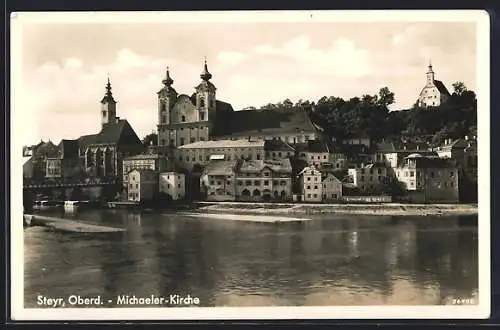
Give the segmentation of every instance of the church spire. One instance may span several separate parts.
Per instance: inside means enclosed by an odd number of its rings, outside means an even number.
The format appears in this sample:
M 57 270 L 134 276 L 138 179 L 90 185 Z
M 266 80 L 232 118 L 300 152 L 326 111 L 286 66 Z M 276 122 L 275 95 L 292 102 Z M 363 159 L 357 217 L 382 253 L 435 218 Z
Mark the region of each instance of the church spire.
M 173 83 L 174 82 L 172 78 L 170 76 L 169 69 L 168 65 L 167 67 L 165 79 L 162 82 L 165 86 L 170 87 Z
M 212 77 L 208 70 L 206 57 L 205 56 L 204 69 L 200 76 L 202 80 L 207 81 L 211 79 Z
M 101 101 L 101 103 L 116 103 L 116 102 L 113 97 L 112 93 L 112 89 L 109 76 L 108 76 L 107 80 L 106 89 L 105 95 Z

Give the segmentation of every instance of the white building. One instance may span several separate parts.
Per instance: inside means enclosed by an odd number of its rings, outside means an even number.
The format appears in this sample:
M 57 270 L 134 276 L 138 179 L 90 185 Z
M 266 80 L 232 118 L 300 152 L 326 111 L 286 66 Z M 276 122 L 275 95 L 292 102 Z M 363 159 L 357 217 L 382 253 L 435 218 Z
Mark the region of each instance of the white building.
M 177 200 L 185 198 L 186 194 L 185 183 L 185 175 L 181 173 L 171 172 L 164 172 L 159 174 L 159 192 L 167 194 L 173 199 L 171 200 Z
M 152 200 L 155 194 L 157 185 L 157 176 L 155 172 L 151 170 L 141 170 L 135 169 L 130 171 L 128 175 L 128 200 L 138 202 L 148 200 Z
M 332 173 L 325 173 L 322 177 L 322 201 L 331 201 L 340 200 L 342 197 L 342 182 Z
M 321 202 L 322 198 L 322 176 L 321 172 L 313 166 L 308 166 L 303 169 L 299 174 L 300 178 L 300 189 L 302 193 L 302 200 L 306 202 Z
M 434 79 L 435 74 L 430 63 L 428 67 L 428 72 L 426 73 L 427 79 L 426 84 L 422 90 L 419 96 L 417 103 L 419 107 L 429 107 L 438 106 L 444 103 L 448 100 L 450 96 L 449 92 L 445 86 L 441 81 Z
M 369 164 L 367 165 L 363 165 L 359 168 L 349 168 L 348 173 L 349 179 L 353 186 L 357 187 L 361 192 L 379 192 L 382 187 L 388 183 L 388 169 L 383 166 L 375 164 Z

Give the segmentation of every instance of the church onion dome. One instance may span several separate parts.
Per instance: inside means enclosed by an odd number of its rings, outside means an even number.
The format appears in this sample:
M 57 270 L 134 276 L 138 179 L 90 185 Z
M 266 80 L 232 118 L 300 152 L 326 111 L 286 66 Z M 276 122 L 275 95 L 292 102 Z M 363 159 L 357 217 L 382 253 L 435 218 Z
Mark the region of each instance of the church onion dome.
M 109 76 L 108 79 L 106 87 L 106 92 L 102 100 L 101 99 L 101 103 L 116 103 L 116 102 L 113 97 L 111 89 L 112 89 L 111 86 Z
M 207 83 L 212 77 L 212 76 L 209 72 L 207 66 L 207 62 L 205 58 L 204 69 L 200 76 L 202 80 L 206 81 Z
M 175 88 L 171 87 L 174 81 L 173 80 L 170 76 L 169 67 L 167 67 L 165 78 L 161 82 L 165 85 L 164 86 L 158 93 L 159 94 L 172 92 L 172 93 L 176 94 Z

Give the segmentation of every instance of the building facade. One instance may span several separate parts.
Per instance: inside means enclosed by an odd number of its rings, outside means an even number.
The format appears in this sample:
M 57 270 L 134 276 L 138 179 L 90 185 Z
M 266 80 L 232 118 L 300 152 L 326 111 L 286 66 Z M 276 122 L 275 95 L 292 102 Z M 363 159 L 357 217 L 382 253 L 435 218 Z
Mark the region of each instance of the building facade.
M 323 197 L 322 186 L 322 174 L 320 170 L 313 166 L 306 166 L 299 174 L 300 189 L 302 193 L 302 197 L 301 200 L 307 202 L 321 202 Z
M 206 165 L 201 177 L 200 178 L 200 186 L 207 201 L 235 201 L 235 186 L 236 168 L 238 164 L 238 160 L 233 160 L 229 161 L 223 160 L 213 160 Z
M 157 175 L 154 171 L 148 170 L 133 170 L 129 173 L 127 195 L 127 200 L 135 202 L 149 201 L 154 199 L 156 193 L 157 181 Z
M 348 171 L 349 180 L 352 185 L 357 188 L 363 193 L 379 193 L 383 191 L 389 181 L 388 174 L 388 169 L 382 164 L 369 164 L 367 165 L 362 165 L 358 168 L 349 168 Z
M 163 172 L 167 170 L 167 166 L 168 164 L 166 155 L 156 154 L 139 154 L 132 156 L 123 159 L 123 182 L 124 186 L 127 186 L 128 180 L 128 173 L 134 169 L 143 170 L 151 170 L 157 173 Z
M 210 140 L 219 133 L 223 133 L 226 128 L 216 122 L 228 117 L 233 110 L 230 104 L 216 100 L 216 88 L 210 80 L 212 76 L 209 72 L 205 61 L 204 69 L 200 76 L 202 80 L 195 89 L 195 93 L 191 96 L 184 94 L 178 94 L 176 90 L 172 87 L 173 82 L 168 67 L 165 79 L 163 81 L 164 86 L 158 93 L 158 145 L 160 150 L 168 150 L 168 148 L 177 147 L 194 142 Z M 222 128 L 222 132 L 217 131 Z
M 174 161 L 181 167 L 190 171 L 193 167 L 196 164 L 204 166 L 214 159 L 221 160 L 231 161 L 239 159 L 252 160 L 260 160 L 264 159 L 264 141 L 260 141 L 249 139 L 241 139 L 237 140 L 219 140 L 201 141 L 192 143 L 178 147 L 175 151 Z
M 459 201 L 459 191 L 458 170 L 449 160 L 436 157 L 423 156 L 415 153 L 407 156 L 402 164 L 396 169 L 396 176 L 399 181 L 409 193 L 411 200 L 415 202 L 438 202 L 455 203 Z
M 169 195 L 172 200 L 183 200 L 186 196 L 186 182 L 184 173 L 170 172 L 164 172 L 159 174 L 159 192 Z
M 332 173 L 327 172 L 322 174 L 322 201 L 332 201 L 330 202 L 341 200 L 342 198 L 343 185 L 341 181 Z
M 236 179 L 237 179 L 236 190 L 236 200 L 247 201 L 288 201 L 292 199 L 292 169 L 290 160 L 285 158 L 277 160 L 249 160 L 241 162 L 237 168 Z
M 440 105 L 446 102 L 450 98 L 450 94 L 444 84 L 440 81 L 435 79 L 435 74 L 431 64 L 429 64 L 427 73 L 426 74 L 426 84 L 420 93 L 417 103 L 418 106 L 423 108 L 430 107 L 435 107 Z

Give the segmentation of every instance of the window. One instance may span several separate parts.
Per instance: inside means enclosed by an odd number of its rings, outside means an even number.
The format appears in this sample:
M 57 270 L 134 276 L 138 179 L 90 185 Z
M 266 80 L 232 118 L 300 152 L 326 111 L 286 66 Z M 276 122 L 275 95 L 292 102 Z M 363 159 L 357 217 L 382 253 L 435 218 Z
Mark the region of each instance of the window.
M 307 194 L 307 197 L 310 198 L 311 198 L 311 194 Z
M 246 186 L 250 186 L 251 184 L 251 180 L 246 180 L 245 183 Z
M 184 122 L 186 121 L 186 119 L 184 115 L 181 117 L 181 121 Z
M 307 184 L 307 189 L 312 189 L 310 187 L 312 186 L 308 185 Z
M 162 115 L 162 123 L 166 123 L 166 119 L 165 115 Z
M 318 181 L 318 177 L 314 177 L 314 181 Z
M 200 119 L 201 121 L 205 120 L 205 116 L 204 112 L 200 112 Z
M 221 185 L 221 181 L 217 181 L 217 185 Z
M 316 185 L 315 184 L 314 189 L 318 189 L 318 186 Z
M 323 159 L 326 159 L 328 157 L 325 155 L 324 154 Z
M 307 181 L 311 181 L 311 178 L 309 177 L 307 177 Z
M 170 184 L 167 184 L 167 188 L 170 189 Z
M 382 169 L 380 168 L 378 168 L 377 171 L 378 174 L 381 174 L 382 173 Z
M 434 173 L 432 170 L 430 174 L 431 178 L 434 178 Z
M 450 184 L 451 187 L 454 187 L 454 183 L 452 181 Z
M 210 158 L 208 154 L 206 157 L 206 161 L 209 161 Z
M 409 174 L 410 172 L 410 177 L 414 177 L 414 171 L 410 171 Z
M 255 180 L 254 183 L 254 185 L 259 186 L 260 186 L 260 181 L 259 180 Z
M 365 179 L 364 175 L 362 175 L 360 179 L 362 181 L 366 180 Z
M 278 180 L 273 180 L 273 185 L 278 185 L 278 183 L 279 185 Z
M 243 184 L 243 181 L 241 180 L 237 180 L 237 184 L 240 186 L 244 185 Z
M 181 146 L 184 145 L 184 138 L 180 138 L 180 144 Z
M 454 171 L 450 172 L 450 177 L 454 177 L 454 172 L 452 172 Z
M 317 194 L 313 194 L 313 197 L 316 198 L 317 198 Z
M 199 155 L 199 161 L 202 161 L 203 159 L 202 155 Z
M 228 162 L 229 161 L 231 160 L 231 156 L 229 154 L 227 157 Z
M 210 182 L 210 185 L 214 185 L 214 181 L 212 179 Z
M 227 180 L 226 183 L 227 185 L 231 185 L 231 180 Z
M 323 184 L 323 188 L 326 188 L 326 184 Z
M 196 142 L 195 141 L 195 138 L 191 138 L 190 141 L 192 143 Z
M 264 185 L 267 186 L 269 185 L 269 180 L 264 180 Z
M 177 185 L 179 189 L 180 187 L 181 189 L 181 184 L 180 183 Z
M 373 181 L 373 176 L 370 176 L 369 179 L 369 181 Z
M 135 188 L 138 188 L 138 184 L 134 185 L 137 187 Z
M 280 185 L 285 186 L 286 185 L 286 181 L 285 180 L 281 180 L 280 183 Z
M 260 158 L 260 154 L 257 154 L 256 157 L 257 161 L 258 160 L 262 159 Z

